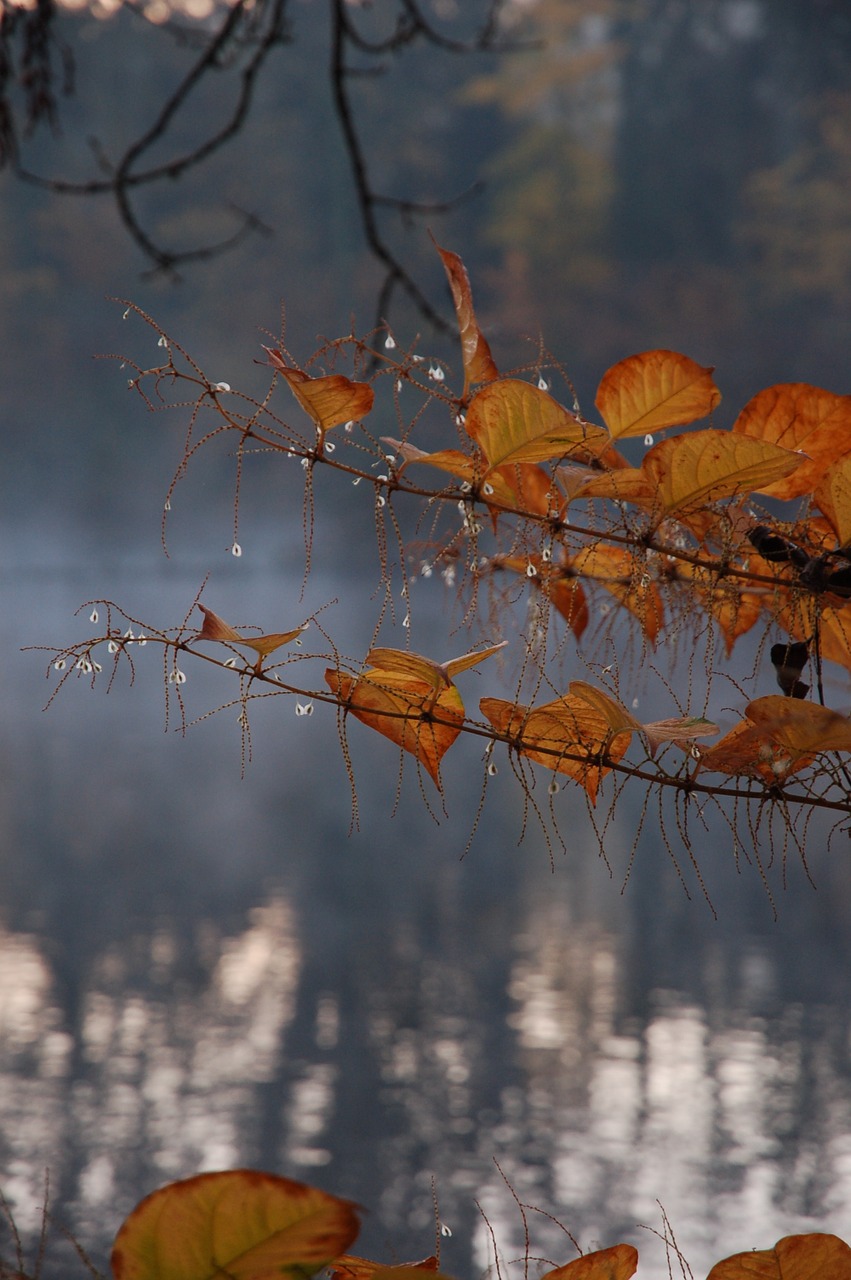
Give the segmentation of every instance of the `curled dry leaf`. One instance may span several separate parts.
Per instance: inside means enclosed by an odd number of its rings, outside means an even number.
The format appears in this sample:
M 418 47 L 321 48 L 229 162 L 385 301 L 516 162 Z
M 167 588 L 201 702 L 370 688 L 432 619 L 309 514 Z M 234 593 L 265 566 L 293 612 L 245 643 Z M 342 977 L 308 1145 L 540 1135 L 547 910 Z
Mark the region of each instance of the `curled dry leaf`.
M 167 1185 L 144 1199 L 125 1220 L 115 1240 L 111 1260 L 114 1280 L 202 1280 L 207 1277 L 227 1276 L 237 1280 L 270 1280 L 283 1274 L 311 1276 L 351 1246 L 360 1228 L 355 1205 L 306 1185 L 285 1178 L 249 1170 L 206 1173 Z
M 281 647 L 291 642 L 302 634 L 306 628 L 306 624 L 284 633 L 273 633 L 250 636 L 241 635 L 233 628 L 206 606 L 199 604 L 198 607 L 204 615 L 204 624 L 196 639 L 216 641 L 248 647 L 259 655 L 254 669 L 259 673 L 262 668 L 262 660 Z
M 280 351 L 264 347 L 269 357 L 269 362 L 288 384 L 299 404 L 312 419 L 320 434 L 350 420 L 361 420 L 371 411 L 374 401 L 374 390 L 368 383 L 353 381 L 343 375 L 336 374 L 314 378 L 302 371 L 287 365 Z
M 851 1280 L 851 1248 L 837 1236 L 826 1233 L 811 1233 L 785 1237 L 777 1242 L 771 1250 L 752 1250 L 732 1256 L 715 1264 L 706 1280 Z
M 444 266 L 451 291 L 460 334 L 465 379 L 463 395 L 465 400 L 471 384 L 488 382 L 498 378 L 499 374 L 492 357 L 488 343 L 478 327 L 473 309 L 472 292 L 468 275 L 461 258 L 457 254 L 443 249 L 433 240 Z
M 573 779 L 585 788 L 591 802 L 595 804 L 600 781 L 611 770 L 603 761 L 618 763 L 629 745 L 630 731 L 613 734 L 607 721 L 586 699 L 570 694 L 538 707 L 531 707 L 494 698 L 480 700 L 480 711 L 498 732 L 507 736 L 513 749 L 532 760 Z
M 733 432 L 776 444 L 799 453 L 800 464 L 794 473 L 771 484 L 761 491 L 781 500 L 793 499 L 812 492 L 830 466 L 847 455 L 851 428 L 851 396 L 839 395 L 805 383 L 776 384 L 757 393 L 741 412 L 733 426 Z
M 540 1280 L 628 1280 L 635 1274 L 638 1264 L 638 1253 L 634 1246 L 626 1244 L 619 1244 L 614 1246 L 586 1254 L 561 1267 L 545 1272 Z
M 721 394 L 712 379 L 713 369 L 702 367 L 686 356 L 667 350 L 653 350 L 629 357 L 610 368 L 600 381 L 595 403 L 614 439 L 655 433 L 668 427 L 687 424 L 709 415 L 721 400 Z
M 560 501 L 553 481 L 541 467 L 531 464 L 519 463 L 488 470 L 486 462 L 453 449 L 428 453 L 407 442 L 399 441 L 391 437 L 382 437 L 383 442 L 389 444 L 403 460 L 403 466 L 413 463 L 428 464 L 446 472 L 468 484 L 475 493 L 495 514 L 500 506 L 513 512 L 545 515 L 558 508 Z

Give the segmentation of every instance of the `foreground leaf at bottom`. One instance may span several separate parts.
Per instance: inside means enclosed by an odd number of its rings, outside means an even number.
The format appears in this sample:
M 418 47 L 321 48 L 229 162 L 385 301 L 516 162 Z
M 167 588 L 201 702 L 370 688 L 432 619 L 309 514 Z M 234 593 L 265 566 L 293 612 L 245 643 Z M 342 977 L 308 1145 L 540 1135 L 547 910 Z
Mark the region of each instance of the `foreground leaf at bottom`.
M 740 1253 L 718 1262 L 709 1273 L 708 1280 L 851 1280 L 851 1248 L 837 1236 L 825 1233 L 812 1233 L 785 1237 L 778 1241 L 772 1249 Z
M 232 1280 L 268 1280 L 286 1275 L 304 1277 L 318 1272 L 353 1243 L 360 1226 L 354 1204 L 299 1182 L 247 1169 L 224 1172 L 206 1173 L 165 1186 L 142 1200 L 122 1225 L 116 1238 L 110 1262 L 115 1280 L 211 1280 L 225 1276 Z
M 626 1244 L 620 1244 L 584 1255 L 561 1267 L 546 1272 L 540 1280 L 627 1280 L 634 1275 L 638 1264 L 638 1252 L 633 1246 Z

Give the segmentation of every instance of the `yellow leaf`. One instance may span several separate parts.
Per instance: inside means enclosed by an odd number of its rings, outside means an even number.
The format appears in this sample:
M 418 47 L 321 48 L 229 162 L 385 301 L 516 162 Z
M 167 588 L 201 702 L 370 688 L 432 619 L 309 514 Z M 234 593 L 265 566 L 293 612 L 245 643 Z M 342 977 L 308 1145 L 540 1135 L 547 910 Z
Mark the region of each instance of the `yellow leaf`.
M 851 453 L 847 453 L 844 457 L 834 463 L 826 470 L 813 494 L 814 502 L 828 519 L 836 535 L 840 547 L 848 547 L 851 542 Z
M 465 380 L 463 394 L 465 399 L 471 384 L 488 382 L 498 378 L 499 374 L 491 355 L 489 345 L 479 329 L 474 312 L 469 277 L 460 257 L 454 253 L 443 249 L 433 241 L 445 268 L 451 291 L 460 333 Z
M 615 439 L 657 432 L 671 426 L 684 425 L 710 414 L 722 398 L 712 379 L 713 368 L 703 368 L 687 357 L 667 350 L 653 350 L 627 358 L 610 368 L 600 382 L 595 403 Z
M 572 681 L 569 686 L 569 692 L 581 698 L 597 711 L 607 724 L 613 735 L 623 731 L 631 731 L 642 728 L 641 724 L 621 703 L 614 699 L 605 691 L 590 685 L 583 681 Z
M 602 761 L 603 755 L 608 762 L 618 763 L 628 747 L 630 734 L 626 732 L 613 736 L 606 720 L 583 698 L 570 694 L 535 708 L 487 697 L 480 701 L 481 712 L 499 732 L 509 737 L 513 749 L 550 769 L 572 778 L 585 788 L 591 802 L 595 803 L 600 780 L 611 770 Z
M 718 1262 L 711 1270 L 707 1280 L 851 1280 L 851 1248 L 837 1236 L 825 1233 L 812 1233 L 785 1237 L 778 1241 L 773 1249 L 740 1253 Z
M 632 1245 L 620 1244 L 615 1246 L 586 1254 L 561 1267 L 545 1272 L 540 1280 L 630 1280 L 638 1267 L 638 1252 Z
M 466 417 L 466 430 L 482 450 L 488 463 L 487 479 L 492 469 L 514 463 L 535 463 L 563 457 L 575 450 L 604 449 L 608 443 L 607 433 L 571 414 L 546 392 L 523 380 L 507 379 L 486 385 L 473 396 Z
M 772 481 L 797 469 L 801 460 L 799 455 L 776 445 L 716 429 L 706 429 L 662 440 L 644 456 L 641 469 L 658 495 L 658 502 L 663 514 L 693 510 L 708 502 L 742 493 L 763 492 Z
M 777 384 L 762 390 L 745 406 L 733 426 L 733 432 L 776 444 L 804 455 L 796 472 L 762 489 L 764 493 L 782 500 L 787 500 L 811 493 L 829 467 L 847 454 L 851 430 L 851 396 L 841 396 L 805 383 Z
M 314 378 L 300 370 L 288 366 L 279 351 L 264 347 L 269 356 L 269 363 L 273 365 L 288 384 L 298 402 L 322 433 L 350 420 L 362 420 L 373 408 L 374 392 L 370 384 L 353 381 L 343 375 L 337 374 Z
M 508 642 L 504 641 L 481 650 L 473 651 L 454 659 L 439 663 L 410 651 L 376 647 L 369 651 L 366 660 L 370 667 L 386 672 L 411 676 L 431 685 L 436 690 L 443 684 L 450 684 L 454 676 L 477 665 L 505 647 Z
M 288 1274 L 298 1278 L 316 1273 L 349 1247 L 358 1234 L 359 1223 L 354 1204 L 289 1179 L 248 1170 L 203 1174 L 165 1186 L 143 1200 L 124 1222 L 116 1238 L 110 1262 L 115 1280 L 217 1280 L 225 1275 L 236 1280 L 268 1280 Z
M 459 691 L 450 683 L 436 689 L 433 677 L 426 679 L 403 670 L 385 669 L 367 669 L 356 678 L 330 667 L 325 673 L 326 682 L 351 714 L 414 756 L 430 775 L 438 789 L 442 791 L 439 768 L 442 758 L 459 734 L 464 721 L 464 707 Z

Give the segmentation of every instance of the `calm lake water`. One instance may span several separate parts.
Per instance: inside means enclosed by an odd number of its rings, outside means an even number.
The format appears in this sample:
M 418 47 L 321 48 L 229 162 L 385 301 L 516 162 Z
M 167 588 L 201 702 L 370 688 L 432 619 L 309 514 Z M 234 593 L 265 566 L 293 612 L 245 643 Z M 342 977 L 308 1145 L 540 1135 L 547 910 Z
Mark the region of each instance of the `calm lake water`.
M 72 611 L 100 588 L 141 615 L 168 623 L 183 614 L 201 579 L 153 559 L 136 567 L 88 559 L 60 573 L 46 555 L 4 583 L 2 858 L 0 871 L 0 1126 L 4 1191 L 26 1242 L 39 1230 L 46 1169 L 53 1217 L 70 1228 L 101 1267 L 121 1217 L 157 1184 L 203 1170 L 249 1165 L 316 1182 L 369 1208 L 359 1250 L 386 1260 L 422 1257 L 434 1248 L 433 1185 L 451 1237 L 443 1238 L 442 1266 L 459 1276 L 479 1273 L 488 1265 L 492 1227 L 505 1260 L 523 1254 L 522 1220 L 512 1195 L 557 1217 L 585 1247 L 635 1241 L 648 1271 L 665 1265 L 660 1243 L 661 1204 L 696 1275 L 721 1256 L 806 1229 L 848 1233 L 851 1222 L 851 1010 L 848 997 L 851 889 L 846 848 L 825 855 L 811 829 L 813 890 L 790 852 L 785 891 L 779 867 L 770 872 L 780 915 L 776 922 L 755 868 L 736 869 L 719 841 L 696 851 L 719 918 L 695 890 L 690 901 L 652 828 L 621 891 L 637 811 L 626 802 L 607 839 L 611 877 L 587 831 L 584 803 L 567 790 L 558 799 L 569 850 L 550 855 L 534 824 L 521 845 L 522 797 L 504 767 L 468 855 L 461 859 L 478 802 L 478 755 L 461 756 L 448 785 L 450 819 L 429 817 L 411 771 L 393 817 L 398 758 L 390 745 L 353 726 L 361 828 L 350 835 L 351 798 L 330 712 L 296 719 L 291 700 L 261 704 L 254 720 L 254 760 L 242 781 L 235 707 L 180 734 L 163 731 L 160 661 L 140 653 L 136 688 L 121 678 L 108 696 L 75 680 L 45 715 L 44 657 L 16 652 L 23 643 L 65 641 L 92 629 Z M 264 566 L 239 586 L 224 578 L 214 599 L 296 600 L 299 587 Z M 565 1263 L 574 1250 L 550 1219 L 531 1213 L 533 1252 Z M 192 670 L 185 689 L 192 716 L 217 704 L 216 681 Z M 316 598 L 344 594 L 352 585 L 320 578 Z M 69 1258 L 58 1242 L 47 1272 L 68 1274 Z

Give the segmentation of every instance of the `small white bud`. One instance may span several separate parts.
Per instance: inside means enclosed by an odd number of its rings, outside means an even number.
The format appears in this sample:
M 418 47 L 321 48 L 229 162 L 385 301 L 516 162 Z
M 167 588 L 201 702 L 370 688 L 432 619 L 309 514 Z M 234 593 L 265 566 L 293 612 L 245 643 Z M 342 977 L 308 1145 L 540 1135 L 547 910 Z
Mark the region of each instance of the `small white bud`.
M 91 613 L 89 619 L 92 624 L 97 624 L 99 620 L 99 616 L 98 612 L 96 608 L 94 608 Z
M 161 348 L 168 348 L 168 342 L 165 335 L 161 335 L 158 341 L 157 345 Z
M 644 444 L 647 448 L 654 444 L 654 438 L 652 434 L 649 433 L 644 436 Z
M 238 542 L 234 542 L 231 548 L 231 554 L 236 558 L 240 558 L 242 555 L 242 550 L 241 546 Z
M 57 659 L 54 663 L 54 671 L 60 672 L 64 670 L 66 666 L 66 661 L 63 659 Z
M 397 344 L 391 334 L 388 333 L 384 343 L 385 350 L 391 350 L 395 349 Z

